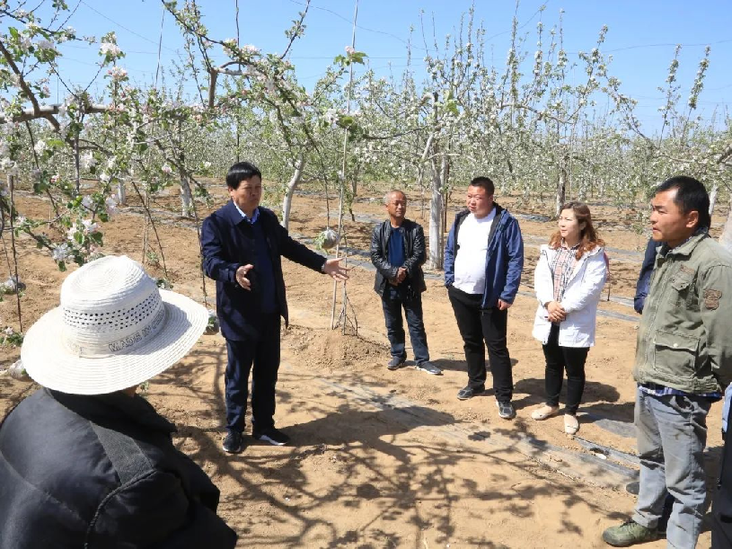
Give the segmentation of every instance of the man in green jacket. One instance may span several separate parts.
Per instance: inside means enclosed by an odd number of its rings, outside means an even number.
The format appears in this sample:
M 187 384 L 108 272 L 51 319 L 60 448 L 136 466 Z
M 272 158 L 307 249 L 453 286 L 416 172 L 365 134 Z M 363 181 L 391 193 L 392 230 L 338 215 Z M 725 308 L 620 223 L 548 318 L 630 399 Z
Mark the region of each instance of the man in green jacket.
M 658 524 L 667 492 L 675 498 L 666 533 L 669 547 L 693 549 L 696 545 L 706 507 L 707 498 L 703 457 L 707 434 L 706 417 L 712 403 L 720 399 L 725 388 L 732 379 L 732 339 L 729 335 L 732 324 L 729 313 L 732 307 L 732 255 L 708 235 L 710 222 L 708 193 L 700 182 L 690 177 L 676 176 L 659 185 L 652 201 L 651 222 L 654 240 L 665 243 L 658 248 L 649 292 L 639 326 L 634 376 L 638 384 L 635 411 L 640 469 L 640 487 L 635 512 L 631 521 L 604 531 L 603 540 L 613 546 L 627 546 L 659 539 Z

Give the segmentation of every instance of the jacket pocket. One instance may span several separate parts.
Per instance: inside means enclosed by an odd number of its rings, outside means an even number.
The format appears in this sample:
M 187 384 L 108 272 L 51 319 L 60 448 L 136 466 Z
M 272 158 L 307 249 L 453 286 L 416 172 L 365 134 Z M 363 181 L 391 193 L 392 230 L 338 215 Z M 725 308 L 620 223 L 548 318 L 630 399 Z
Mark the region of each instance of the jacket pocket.
M 689 303 L 690 299 L 690 290 L 693 280 L 693 272 L 690 272 L 681 270 L 673 275 L 670 280 L 669 283 L 674 292 L 670 292 L 670 298 L 673 306 L 682 306 Z
M 654 370 L 663 378 L 667 380 L 684 380 L 694 378 L 699 345 L 699 338 L 678 332 L 673 333 L 661 331 L 656 331 L 654 346 Z

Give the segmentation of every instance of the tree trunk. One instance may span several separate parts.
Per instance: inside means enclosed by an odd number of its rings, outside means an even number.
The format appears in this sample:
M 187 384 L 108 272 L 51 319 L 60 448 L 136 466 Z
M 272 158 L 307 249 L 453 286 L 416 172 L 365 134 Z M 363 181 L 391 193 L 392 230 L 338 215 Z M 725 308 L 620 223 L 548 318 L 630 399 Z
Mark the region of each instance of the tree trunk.
M 181 201 L 181 213 L 182 217 L 191 217 L 193 209 L 193 203 L 190 185 L 185 173 L 181 172 L 180 173 Z
M 441 192 L 442 196 L 441 209 L 441 213 L 440 217 L 441 221 L 439 245 L 440 253 L 440 262 L 441 268 L 444 261 L 444 239 L 447 223 L 447 204 L 449 204 L 449 181 L 450 165 L 449 156 L 444 152 L 441 162 Z
M 443 238 L 442 231 L 442 222 L 443 200 L 441 172 L 433 163 L 432 193 L 431 198 L 430 214 L 429 237 L 429 251 L 428 264 L 431 269 L 443 269 L 444 253 L 442 243 Z
M 120 178 L 118 181 L 117 194 L 117 201 L 120 206 L 126 205 L 126 191 L 124 179 Z
M 728 215 L 721 235 L 719 241 L 726 249 L 732 252 L 732 196 L 731 194 Z
M 282 210 L 283 214 L 281 225 L 286 229 L 289 229 L 289 219 L 291 211 L 292 201 L 294 193 L 301 179 L 305 163 L 303 155 L 300 155 L 296 162 L 295 171 L 288 183 L 286 193 L 283 200 Z
M 561 212 L 562 205 L 564 205 L 566 198 L 567 174 L 566 165 L 563 163 L 560 168 L 557 188 L 555 202 L 555 216 L 558 217 Z
M 713 214 L 718 194 L 719 187 L 718 183 L 715 183 L 709 195 L 710 204 L 709 207 L 709 211 L 710 219 Z

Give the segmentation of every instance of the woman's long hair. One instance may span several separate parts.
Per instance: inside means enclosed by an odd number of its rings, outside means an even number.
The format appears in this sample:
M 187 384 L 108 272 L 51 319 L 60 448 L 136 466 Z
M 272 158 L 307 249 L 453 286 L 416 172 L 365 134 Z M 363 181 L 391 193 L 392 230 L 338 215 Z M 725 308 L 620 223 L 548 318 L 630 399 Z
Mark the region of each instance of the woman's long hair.
M 604 248 L 605 242 L 599 238 L 593 226 L 589 207 L 584 203 L 576 201 L 571 201 L 562 206 L 560 212 L 566 210 L 572 210 L 579 224 L 584 223 L 584 227 L 580 231 L 580 238 L 579 247 L 575 256 L 577 260 L 581 258 L 583 254 L 589 252 L 599 246 Z M 551 236 L 549 243 L 549 247 L 553 249 L 557 249 L 561 246 L 562 238 L 560 232 L 558 231 Z

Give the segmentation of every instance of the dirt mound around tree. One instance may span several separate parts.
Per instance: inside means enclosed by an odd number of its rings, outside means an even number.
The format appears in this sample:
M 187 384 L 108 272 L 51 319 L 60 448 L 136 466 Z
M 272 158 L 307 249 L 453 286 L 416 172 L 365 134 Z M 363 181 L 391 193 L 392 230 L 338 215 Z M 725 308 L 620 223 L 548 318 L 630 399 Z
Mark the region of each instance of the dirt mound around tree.
M 283 334 L 283 342 L 289 346 L 296 360 L 316 369 L 347 371 L 369 367 L 373 367 L 374 363 L 382 359 L 384 355 L 384 347 L 357 335 L 345 334 L 338 330 L 311 329 L 300 326 L 291 325 Z

